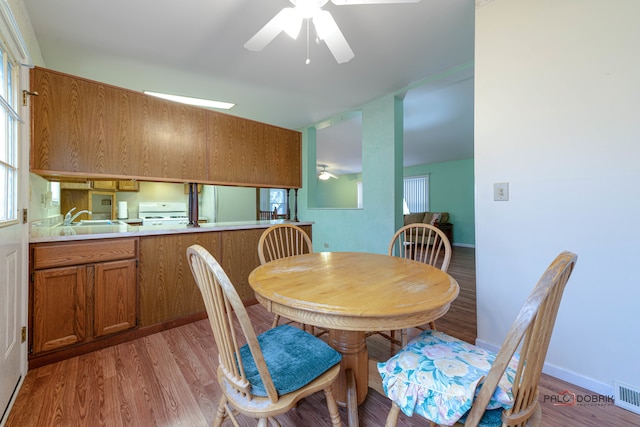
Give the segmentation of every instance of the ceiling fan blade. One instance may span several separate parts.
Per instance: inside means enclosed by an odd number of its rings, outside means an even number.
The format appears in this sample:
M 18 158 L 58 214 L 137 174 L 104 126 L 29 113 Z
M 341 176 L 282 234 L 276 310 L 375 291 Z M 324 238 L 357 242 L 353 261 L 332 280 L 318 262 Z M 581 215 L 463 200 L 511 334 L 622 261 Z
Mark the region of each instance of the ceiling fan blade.
M 260 51 L 278 35 L 283 31 L 287 32 L 292 38 L 296 39 L 300 30 L 302 22 L 302 18 L 297 11 L 290 7 L 286 7 L 279 12 L 261 29 L 250 39 L 244 45 L 245 48 L 252 51 Z
M 355 55 L 330 13 L 325 10 L 321 10 L 313 16 L 313 22 L 319 38 L 324 41 L 338 63 L 342 63 L 347 62 L 352 59 Z
M 334 4 L 339 6 L 342 5 L 353 5 L 374 4 L 391 4 L 412 3 L 416 3 L 421 0 L 331 0 Z

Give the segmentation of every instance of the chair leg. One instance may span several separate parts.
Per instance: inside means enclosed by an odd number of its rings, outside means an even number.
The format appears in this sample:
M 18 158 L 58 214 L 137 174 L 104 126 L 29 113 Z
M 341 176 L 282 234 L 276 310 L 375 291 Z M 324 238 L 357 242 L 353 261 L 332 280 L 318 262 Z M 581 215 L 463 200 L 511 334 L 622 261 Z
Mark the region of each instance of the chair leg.
M 271 329 L 272 328 L 274 328 L 278 326 L 278 324 L 280 317 L 279 315 L 275 315 L 274 318 L 272 325 Z
M 403 329 L 402 332 L 402 337 L 401 341 L 402 343 L 402 347 L 404 347 L 408 344 L 409 336 L 409 329 Z M 429 327 L 429 329 L 435 331 L 437 330 L 434 321 L 432 321 L 428 323 Z M 427 330 L 423 326 L 416 327 L 422 331 Z
M 223 395 L 220 400 L 216 414 L 215 418 L 212 425 L 214 427 L 220 427 L 224 421 L 225 420 L 226 412 L 226 406 L 227 400 L 226 396 Z
M 341 421 L 337 404 L 335 398 L 333 394 L 333 384 L 324 389 L 324 393 L 326 398 L 328 408 L 332 424 L 335 427 L 341 426 Z
M 394 402 L 392 402 L 392 405 L 385 424 L 385 427 L 396 427 L 400 410 L 399 406 Z
M 403 349 L 408 343 L 408 329 L 402 329 L 401 332 L 401 345 Z

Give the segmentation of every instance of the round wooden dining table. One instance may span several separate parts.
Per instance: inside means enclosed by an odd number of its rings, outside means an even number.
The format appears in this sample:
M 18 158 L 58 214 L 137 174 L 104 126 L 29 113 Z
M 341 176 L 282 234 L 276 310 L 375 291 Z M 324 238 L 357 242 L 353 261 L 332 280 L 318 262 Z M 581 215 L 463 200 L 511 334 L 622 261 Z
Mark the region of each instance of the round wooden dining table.
M 347 406 L 350 426 L 358 425 L 357 406 L 365 400 L 368 390 L 368 355 L 365 338 L 366 332 L 396 330 L 423 325 L 435 320 L 446 313 L 459 292 L 458 282 L 448 274 L 433 266 L 408 259 L 379 254 L 354 252 L 318 252 L 271 261 L 252 270 L 248 282 L 255 292 L 256 299 L 270 312 L 304 324 L 329 329 L 329 344 L 343 355 L 341 366 L 341 374 L 335 386 L 335 395 L 340 405 Z

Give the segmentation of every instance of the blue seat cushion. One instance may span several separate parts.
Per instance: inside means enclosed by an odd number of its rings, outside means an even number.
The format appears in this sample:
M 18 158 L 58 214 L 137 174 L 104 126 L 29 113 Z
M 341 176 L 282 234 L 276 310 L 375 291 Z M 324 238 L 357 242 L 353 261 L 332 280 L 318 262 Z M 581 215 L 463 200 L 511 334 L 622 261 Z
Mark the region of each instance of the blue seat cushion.
M 341 354 L 320 339 L 311 334 L 290 325 L 282 325 L 260 334 L 257 338 L 277 392 L 281 395 L 300 389 L 341 361 Z M 265 388 L 248 346 L 244 345 L 239 351 L 243 362 L 246 376 L 252 387 L 252 393 L 257 396 L 267 396 Z

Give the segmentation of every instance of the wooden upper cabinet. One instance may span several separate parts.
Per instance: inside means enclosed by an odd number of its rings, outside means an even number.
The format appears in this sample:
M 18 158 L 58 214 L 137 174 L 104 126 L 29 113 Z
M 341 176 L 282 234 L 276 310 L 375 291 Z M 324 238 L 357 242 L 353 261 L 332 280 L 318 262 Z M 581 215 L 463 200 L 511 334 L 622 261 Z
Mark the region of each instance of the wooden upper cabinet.
M 32 119 L 32 135 L 31 168 L 34 173 L 45 172 L 96 175 L 118 175 L 131 173 L 132 160 L 129 154 L 129 148 L 135 140 L 140 140 L 142 133 L 132 127 L 132 106 L 135 102 L 136 94 L 105 85 L 35 67 L 31 73 L 31 89 L 38 92 L 39 96 L 31 99 Z
M 279 188 L 298 188 L 302 187 L 301 174 L 301 132 L 294 131 L 217 112 L 209 111 L 207 121 L 208 129 L 209 165 L 209 181 L 224 184 Z
M 194 182 L 206 180 L 207 175 L 206 142 L 206 110 L 157 98 L 144 95 L 144 103 L 141 109 L 142 116 L 140 120 L 143 124 L 143 131 L 144 135 L 139 144 L 135 145 L 135 157 L 137 162 L 138 176 L 148 177 L 174 178 L 184 181 Z
M 155 98 L 136 92 L 36 67 L 31 72 L 31 90 L 39 93 L 38 97 L 31 98 L 32 124 L 31 171 L 40 174 L 69 175 L 172 179 L 187 181 L 206 180 L 206 116 L 204 110 Z
M 31 90 L 39 92 L 39 96 L 30 98 L 32 123 L 30 171 L 45 176 L 127 179 L 209 183 L 213 184 L 281 188 L 300 188 L 302 184 L 301 175 L 301 133 L 242 118 L 148 96 L 141 93 L 41 68 L 35 67 L 31 72 Z

